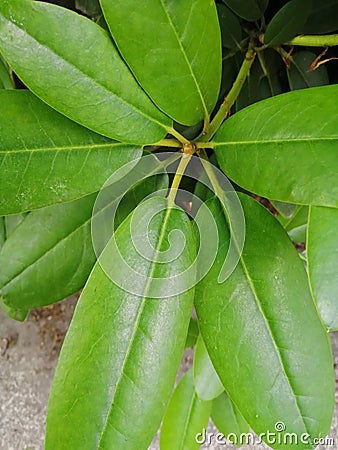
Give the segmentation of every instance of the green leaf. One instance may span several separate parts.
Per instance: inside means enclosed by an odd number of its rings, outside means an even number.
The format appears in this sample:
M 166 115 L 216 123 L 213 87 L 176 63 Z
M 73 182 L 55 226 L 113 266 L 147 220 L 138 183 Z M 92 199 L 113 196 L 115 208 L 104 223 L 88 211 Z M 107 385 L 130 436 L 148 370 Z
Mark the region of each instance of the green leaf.
M 308 1 L 307 2 L 306 8 L 304 8 L 304 0 L 291 0 L 278 11 L 267 26 L 264 36 L 264 45 L 276 46 L 284 43 L 290 40 L 298 34 L 302 29 L 307 19 L 312 2 L 312 0 Z
M 327 33 L 338 30 L 338 0 L 332 0 L 318 1 L 312 2 L 312 6 L 310 10 L 310 13 L 305 24 L 303 28 L 303 32 L 309 34 L 316 34 Z
M 206 348 L 201 335 L 199 335 L 196 346 L 194 358 L 194 366 L 193 370 L 194 374 L 194 383 L 196 392 L 199 398 L 206 401 L 211 400 L 219 396 L 224 390 L 224 388 L 211 362 Z
M 322 318 L 329 331 L 333 331 L 338 330 L 338 281 L 337 277 L 338 257 L 337 229 L 338 223 L 338 210 L 329 208 L 319 207 L 310 207 L 309 218 L 307 245 L 308 273 L 313 294 Z
M 284 230 L 278 222 L 263 206 L 244 194 L 239 194 L 246 218 L 246 240 L 239 264 L 227 280 L 219 285 L 217 278 L 226 255 L 229 242 L 228 226 L 219 203 L 214 199 L 207 201 L 217 223 L 220 242 L 219 251 L 214 264 L 207 276 L 196 286 L 195 304 L 200 330 L 214 366 L 228 394 L 252 429 L 257 433 L 275 432 L 275 423 L 283 421 L 286 433 L 308 433 L 311 439 L 326 435 L 330 427 L 334 404 L 334 388 L 333 367 L 329 337 L 322 325 L 310 293 L 305 269 L 302 262 Z M 288 440 L 286 445 L 275 444 L 273 449 L 310 449 L 310 444 L 291 445 Z
M 181 284 L 181 294 L 170 297 L 170 278 L 190 266 L 195 256 L 195 244 L 190 221 L 183 211 L 176 208 L 169 208 L 167 198 L 153 197 L 140 204 L 119 227 L 115 235 L 118 249 L 110 241 L 92 272 L 82 294 L 62 349 L 52 388 L 48 409 L 46 443 L 46 450 L 75 449 L 89 448 L 94 449 L 119 449 L 138 450 L 147 449 L 159 425 L 170 397 L 184 347 L 193 300 L 193 289 L 183 292 L 187 285 Z M 140 295 L 132 294 L 122 289 L 108 278 L 102 267 L 107 271 L 111 270 L 118 276 L 127 277 L 131 287 L 139 275 L 122 272 L 124 266 L 116 265 L 118 250 L 131 270 L 144 273 L 144 281 L 138 285 Z M 184 235 L 186 246 L 179 246 L 179 255 L 168 264 L 160 263 L 160 255 L 168 249 L 168 237 L 175 229 Z M 143 221 L 138 219 L 151 215 L 152 219 L 147 229 L 153 254 L 144 256 L 133 245 L 144 246 Z M 148 298 L 156 279 L 160 298 Z M 131 233 L 132 220 L 137 220 L 137 235 Z
M 338 85 L 333 85 L 296 91 L 265 100 L 240 111 L 226 121 L 215 136 L 214 146 L 218 162 L 225 174 L 239 185 L 247 190 L 267 198 L 291 203 L 320 205 L 338 207 L 338 160 L 337 155 L 338 133 L 337 123 L 338 117 L 338 104 L 336 100 L 338 93 Z
M 222 41 L 222 45 L 227 48 L 240 48 L 240 42 L 242 39 L 242 30 L 240 22 L 237 16 L 227 7 L 223 4 L 217 4 L 217 9 L 221 30 Z
M 0 251 L 6 239 L 6 232 L 5 217 L 0 217 Z
M 282 217 L 284 219 L 288 219 L 292 217 L 296 211 L 297 205 L 278 201 L 274 201 L 272 200 L 271 202 L 274 207 Z
M 192 125 L 209 116 L 217 101 L 221 78 L 221 39 L 216 7 L 214 1 L 196 0 L 185 0 L 185 2 L 149 0 L 146 5 L 138 0 L 100 0 L 103 12 L 113 37 L 122 55 L 142 87 L 160 109 L 181 124 Z
M 17 227 L 6 241 L 0 253 L 0 264 L 2 268 L 0 275 L 0 296 L 4 304 L 15 309 L 30 309 L 53 303 L 60 300 L 82 288 L 95 262 L 96 257 L 91 242 L 90 221 L 96 193 L 78 200 L 64 204 L 55 205 L 32 212 L 27 215 L 21 224 Z
M 308 217 L 309 207 L 297 205 L 294 212 L 289 218 L 285 218 L 281 216 L 278 217 L 279 222 L 280 222 L 288 233 L 293 242 L 305 242 L 306 240 L 307 225 L 308 221 Z
M 196 438 L 202 431 L 206 427 L 211 409 L 212 401 L 204 401 L 198 398 L 194 388 L 193 374 L 191 368 L 182 378 L 171 399 L 163 421 L 160 438 L 160 446 L 161 450 L 198 450 L 200 446 Z
M 120 57 L 109 36 L 102 28 L 90 20 L 67 9 L 41 2 L 25 0 L 3 0 L 0 4 L 0 50 L 11 67 L 29 88 L 39 97 L 55 109 L 71 119 L 103 135 L 124 142 L 143 144 L 157 142 L 165 136 L 172 122 L 155 107 L 137 83 Z
M 199 333 L 199 331 L 197 323 L 195 319 L 191 318 L 190 319 L 188 330 L 188 332 L 185 345 L 186 348 L 190 347 L 191 348 L 195 346 Z
M 218 430 L 225 436 L 228 441 L 235 444 L 240 444 L 240 435 L 249 433 L 249 426 L 243 417 L 238 409 L 231 400 L 227 394 L 224 391 L 222 394 L 213 400 L 212 407 L 211 417 Z
M 223 2 L 239 16 L 249 21 L 254 21 L 258 19 L 263 15 L 268 4 L 268 0 L 223 0 Z
M 0 265 L 3 269 L 0 274 L 0 295 L 4 303 L 9 307 L 18 309 L 31 309 L 56 302 L 72 294 L 83 287 L 96 259 L 92 245 L 91 226 L 92 212 L 97 193 L 66 204 L 61 204 L 37 210 L 25 215 L 9 216 L 5 217 L 7 241 L 0 252 Z M 112 233 L 134 208 L 147 196 L 160 189 L 165 189 L 168 184 L 168 177 L 164 175 L 156 175 L 140 181 L 121 199 L 123 193 L 113 185 L 101 209 L 95 209 L 95 219 L 99 222 L 107 221 L 106 211 L 111 210 L 113 206 L 117 207 L 114 223 L 109 222 L 109 233 Z M 22 224 L 17 225 L 20 219 Z
M 4 303 L 3 299 L 0 294 L 0 307 L 6 314 L 9 318 L 22 322 L 26 319 L 29 313 L 29 310 L 21 309 L 15 309 L 10 307 Z
M 14 82 L 9 72 L 9 70 L 7 64 L 5 63 L 0 54 L 0 89 L 14 89 Z
M 0 214 L 5 215 L 34 209 L 52 204 L 74 200 L 99 190 L 108 177 L 116 170 L 128 162 L 140 157 L 142 150 L 138 147 L 115 142 L 94 133 L 65 118 L 47 106 L 28 91 L 0 91 L 0 190 L 2 194 L 0 201 Z
M 302 89 L 304 88 L 320 86 L 329 84 L 329 79 L 326 67 L 323 65 L 310 73 L 310 66 L 317 56 L 315 53 L 305 50 L 304 51 L 300 51 L 294 54 L 294 56 L 290 58 L 290 67 L 287 72 L 289 83 L 291 90 Z

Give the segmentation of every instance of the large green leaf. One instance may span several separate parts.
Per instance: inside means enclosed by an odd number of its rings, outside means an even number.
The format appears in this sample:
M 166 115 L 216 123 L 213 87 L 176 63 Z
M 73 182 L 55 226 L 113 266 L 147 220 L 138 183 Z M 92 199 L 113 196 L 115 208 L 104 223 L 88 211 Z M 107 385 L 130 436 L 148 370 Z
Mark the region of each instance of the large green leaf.
M 171 393 L 185 342 L 192 307 L 193 289 L 183 292 L 187 287 L 183 282 L 180 295 L 171 296 L 170 279 L 190 267 L 195 255 L 195 244 L 190 222 L 182 210 L 168 207 L 167 198 L 153 197 L 140 204 L 136 209 L 119 227 L 115 236 L 118 249 L 110 241 L 102 254 L 101 262 L 96 264 L 84 289 L 62 349 L 49 401 L 47 423 L 46 450 L 93 449 L 119 449 L 138 450 L 147 449 L 160 423 Z M 131 287 L 140 274 L 121 273 L 124 267 L 116 264 L 118 250 L 132 271 L 138 271 L 144 275 L 144 281 L 138 285 L 140 295 L 135 295 L 120 288 L 107 277 L 100 264 L 107 270 L 112 269 L 115 275 L 128 277 Z M 164 251 L 164 257 L 170 244 L 179 252 L 169 265 L 159 262 Z M 143 256 L 134 245 L 143 246 L 145 235 L 149 237 L 153 254 Z M 169 238 L 174 229 L 185 236 L 185 246 L 178 247 Z M 152 215 L 147 234 L 142 234 L 144 222 L 137 217 L 147 217 Z M 155 280 L 160 298 L 148 298 Z M 137 227 L 138 235 L 131 235 L 131 222 L 138 219 Z
M 303 29 L 303 33 L 312 34 L 316 34 L 327 33 L 338 30 L 338 0 L 329 0 L 321 1 L 315 0 L 317 1 L 312 1 L 312 7 L 306 23 Z
M 338 209 L 319 207 L 310 207 L 309 218 L 307 242 L 307 254 L 309 278 L 313 294 L 326 327 L 331 331 L 338 330 L 338 275 L 337 271 L 338 265 L 338 240 L 337 236 L 338 218 Z
M 214 1 L 202 0 L 187 0 L 183 1 L 169 0 L 148 0 L 146 3 L 138 0 L 100 0 L 101 6 L 113 37 L 120 51 L 139 82 L 158 107 L 175 120 L 185 125 L 192 125 L 207 117 L 214 107 L 218 97 L 221 77 L 221 39 L 217 13 Z
M 297 52 L 294 56 L 290 58 L 290 67 L 287 71 L 287 74 L 291 90 L 302 89 L 312 87 L 325 85 L 329 84 L 329 79 L 326 67 L 324 65 L 311 72 L 310 71 L 310 66 L 317 56 L 315 53 L 306 50 Z
M 291 0 L 284 5 L 276 14 L 272 19 L 268 25 L 264 37 L 264 44 L 272 46 L 280 45 L 296 36 L 301 30 L 307 19 L 312 2 L 312 0 L 306 2 L 308 7 L 304 8 L 304 0 Z
M 227 48 L 240 48 L 240 42 L 242 38 L 242 30 L 240 22 L 238 17 L 227 7 L 221 3 L 217 5 L 217 10 L 220 24 L 222 40 L 222 45 Z
M 91 227 L 92 212 L 97 193 L 91 195 L 69 203 L 55 205 L 32 212 L 27 215 L 5 216 L 6 235 L 7 240 L 0 251 L 0 265 L 2 269 L 0 276 L 0 297 L 4 306 L 16 309 L 30 309 L 43 306 L 63 299 L 83 287 L 96 259 L 92 244 Z M 109 223 L 109 230 L 111 234 L 134 208 L 147 196 L 158 190 L 167 187 L 168 179 L 167 175 L 157 175 L 140 181 L 122 198 L 123 192 L 119 193 L 116 187 L 112 186 L 110 193 L 101 209 L 95 211 L 97 222 L 106 220 L 105 212 L 115 206 L 117 209 L 114 223 Z
M 224 3 L 230 8 L 239 16 L 245 19 L 250 21 L 254 21 L 258 19 L 263 15 L 268 4 L 268 0 L 223 0 Z
M 199 398 L 206 401 L 211 400 L 219 396 L 224 390 L 224 388 L 211 362 L 206 348 L 201 335 L 199 335 L 196 346 L 194 358 L 194 365 L 193 369 L 194 375 L 194 383 L 196 392 Z
M 206 427 L 211 410 L 212 401 L 204 401 L 199 398 L 195 391 L 192 369 L 190 369 L 183 377 L 173 394 L 164 418 L 161 430 L 160 441 L 160 446 L 161 450 L 198 450 L 200 447 L 198 440 L 203 437 L 202 429 Z
M 56 203 L 70 201 L 99 190 L 108 177 L 116 170 L 130 161 L 140 157 L 142 150 L 138 147 L 112 141 L 88 130 L 73 122 L 54 111 L 27 91 L 0 91 L 0 188 L 2 195 L 0 201 L 0 214 L 5 215 L 34 209 Z
M 136 82 L 115 48 L 107 32 L 90 20 L 67 9 L 41 2 L 25 0 L 3 0 L 0 4 L 0 50 L 11 67 L 29 88 L 39 97 L 55 109 L 75 121 L 103 135 L 124 142 L 143 144 L 156 142 L 164 137 L 172 122 L 156 108 Z
M 222 126 L 216 135 L 214 145 L 218 162 L 225 174 L 243 188 L 269 198 L 292 203 L 320 205 L 338 207 L 338 160 L 337 156 L 338 132 L 337 122 L 338 118 L 338 85 L 332 85 L 291 92 L 254 104 L 230 117 Z
M 201 333 L 213 364 L 228 394 L 250 426 L 257 434 L 275 431 L 275 423 L 284 422 L 285 433 L 310 434 L 310 439 L 325 436 L 330 427 L 334 404 L 334 388 L 333 367 L 329 337 L 320 320 L 310 292 L 305 269 L 286 233 L 276 219 L 262 206 L 246 195 L 240 194 L 246 220 L 246 241 L 238 266 L 226 281 L 219 284 L 217 278 L 225 257 L 229 240 L 228 226 L 218 202 L 214 198 L 207 202 L 217 222 L 221 245 L 214 265 L 208 274 L 196 287 L 195 305 Z M 283 433 L 280 434 L 282 444 L 276 443 L 273 449 L 309 449 L 312 445 L 299 442 L 296 446 L 288 441 L 283 446 Z
M 237 408 L 226 393 L 224 391 L 221 395 L 213 400 L 212 407 L 211 417 L 218 430 L 224 435 L 226 439 L 232 443 L 239 445 L 241 444 L 241 435 L 244 434 L 244 437 L 249 431 L 249 426 Z
M 78 200 L 65 204 L 55 205 L 35 211 L 27 215 L 24 220 L 14 231 L 6 241 L 0 253 L 0 264 L 2 268 L 0 275 L 0 297 L 7 306 L 18 309 L 29 309 L 56 302 L 75 292 L 83 287 L 96 258 L 91 242 L 90 221 L 96 193 Z

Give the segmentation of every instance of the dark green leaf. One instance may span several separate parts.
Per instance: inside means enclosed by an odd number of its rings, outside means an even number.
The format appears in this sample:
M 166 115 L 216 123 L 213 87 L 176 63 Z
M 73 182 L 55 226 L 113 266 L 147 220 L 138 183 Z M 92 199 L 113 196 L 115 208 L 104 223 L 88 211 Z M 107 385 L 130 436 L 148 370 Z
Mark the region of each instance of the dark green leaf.
M 304 0 L 291 0 L 277 12 L 268 25 L 264 37 L 264 44 L 274 46 L 287 42 L 297 35 L 302 29 L 307 19 L 312 4 L 312 0 L 307 1 L 306 7 L 304 7 Z
M 182 293 L 170 298 L 170 278 L 186 270 L 191 264 L 195 256 L 195 245 L 190 222 L 184 212 L 176 208 L 169 208 L 167 199 L 155 197 L 140 204 L 118 229 L 115 236 L 118 249 L 110 241 L 93 270 L 81 296 L 61 353 L 48 406 L 46 450 L 75 449 L 117 449 L 140 450 L 147 449 L 160 423 L 172 390 L 186 338 L 193 298 L 193 290 L 184 291 L 187 287 L 184 282 L 180 287 Z M 185 236 L 185 247 L 179 246 L 179 255 L 168 264 L 158 262 L 161 254 L 168 249 L 168 237 L 176 229 Z M 149 259 L 138 252 L 133 243 L 144 246 L 144 219 L 150 215 L 152 219 L 147 229 L 153 253 Z M 140 296 L 123 290 L 108 278 L 101 266 L 118 277 L 127 278 L 131 289 L 136 282 Z M 125 273 L 123 265 L 116 264 L 118 251 L 133 273 Z M 136 234 L 131 235 L 131 220 L 138 220 Z M 155 281 L 159 298 L 149 298 L 149 294 L 153 292 Z M 141 272 L 145 279 L 139 284 L 139 276 L 135 271 Z M 171 242 L 176 251 L 178 246 Z
M 321 322 L 310 293 L 305 269 L 286 233 L 278 222 L 266 209 L 251 198 L 239 193 L 246 219 L 246 240 L 239 264 L 229 278 L 223 283 L 216 282 L 227 251 L 229 240 L 228 226 L 218 202 L 214 199 L 207 201 L 217 223 L 221 244 L 213 267 L 207 275 L 196 287 L 195 305 L 201 333 L 213 364 L 227 392 L 253 430 L 258 434 L 273 431 L 276 423 L 281 421 L 286 425 L 285 433 L 308 433 L 311 439 L 326 435 L 330 427 L 334 404 L 334 388 L 333 367 L 329 337 Z M 291 445 L 287 444 L 274 445 L 274 449 L 310 449 L 310 444 Z
M 268 4 L 268 0 L 223 0 L 223 2 L 239 16 L 245 19 L 250 21 L 254 21 L 258 19 L 263 15 Z
M 338 30 L 338 0 L 332 0 L 318 1 L 314 2 L 313 0 L 309 15 L 303 28 L 303 32 L 309 34 L 316 34 L 327 33 Z
M 51 109 L 28 91 L 0 91 L 0 102 L 0 190 L 2 194 L 0 202 L 0 214 L 5 215 L 34 209 L 56 203 L 70 201 L 99 190 L 108 177 L 117 169 L 132 160 L 140 157 L 142 149 L 134 146 L 117 143 L 92 132 L 67 119 Z
M 227 48 L 240 48 L 240 42 L 242 38 L 242 30 L 240 22 L 238 18 L 229 8 L 222 4 L 217 4 L 217 8 L 218 14 L 221 30 L 222 41 L 222 45 Z
M 309 277 L 314 297 L 321 315 L 325 324 L 329 331 L 338 330 L 338 280 L 337 276 L 338 258 L 338 241 L 337 237 L 338 217 L 338 210 L 329 208 L 317 207 L 311 207 L 309 215 L 308 235 L 307 242 L 307 253 Z
M 188 332 L 186 340 L 185 347 L 191 347 L 191 348 L 195 346 L 199 333 L 199 331 L 197 323 L 195 319 L 191 318 L 189 324 Z
M 212 401 L 204 401 L 198 398 L 194 388 L 193 374 L 191 368 L 181 380 L 172 397 L 165 415 L 162 426 L 160 438 L 160 446 L 161 450 L 171 450 L 176 449 L 193 450 L 197 450 L 201 447 L 196 440 L 196 436 L 201 433 L 204 427 L 206 427 L 211 409 Z
M 7 64 L 5 63 L 0 54 L 0 89 L 14 89 L 14 83 L 9 71 Z
M 167 2 L 155 0 L 149 0 L 146 5 L 138 0 L 100 0 L 103 11 L 113 37 L 121 53 L 139 82 L 157 106 L 176 121 L 185 125 L 192 125 L 207 117 L 214 107 L 218 97 L 221 77 L 221 39 L 216 7 L 214 1 L 196 0 L 175 1 Z
M 315 53 L 305 50 L 304 51 L 300 51 L 294 54 L 294 56 L 290 58 L 290 67 L 287 71 L 288 78 L 291 90 L 302 89 L 304 88 L 320 86 L 329 84 L 329 80 L 327 70 L 325 66 L 323 65 L 310 73 L 310 66 L 317 56 Z
M 240 442 L 240 435 L 249 432 L 249 426 L 237 408 L 225 392 L 224 391 L 221 395 L 213 400 L 212 407 L 211 417 L 214 423 L 218 429 L 227 439 L 229 441 L 235 444 Z
M 109 36 L 102 28 L 90 20 L 67 9 L 46 3 L 26 0 L 3 0 L 0 4 L 0 50 L 11 67 L 29 88 L 39 97 L 58 111 L 75 121 L 105 136 L 125 142 L 143 144 L 156 142 L 165 136 L 171 125 L 171 121 L 154 106 L 137 83 L 120 57 Z
M 76 9 L 89 16 L 90 17 L 98 17 L 101 13 L 101 9 L 98 0 L 76 0 L 75 3 Z
M 338 104 L 336 100 L 338 93 L 338 84 L 288 93 L 254 104 L 230 117 L 222 126 L 215 137 L 214 147 L 219 164 L 225 174 L 243 188 L 269 199 L 301 204 L 309 204 L 338 207 L 338 160 L 337 156 L 338 134 L 337 122 L 338 118 Z
M 206 401 L 211 400 L 219 396 L 224 390 L 224 388 L 211 362 L 206 348 L 201 335 L 199 335 L 196 346 L 194 358 L 194 366 L 193 370 L 194 374 L 194 383 L 196 392 L 199 398 Z

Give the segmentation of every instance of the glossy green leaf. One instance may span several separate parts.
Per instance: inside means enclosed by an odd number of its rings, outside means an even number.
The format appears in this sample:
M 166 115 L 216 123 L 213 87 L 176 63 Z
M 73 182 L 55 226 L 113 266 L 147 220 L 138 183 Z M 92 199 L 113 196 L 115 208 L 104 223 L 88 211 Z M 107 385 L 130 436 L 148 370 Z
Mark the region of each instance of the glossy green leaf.
M 310 10 L 310 13 L 305 24 L 303 28 L 303 32 L 307 34 L 316 34 L 327 33 L 338 30 L 338 0 L 329 0 L 321 1 L 315 0 L 317 1 L 312 1 L 312 6 Z
M 7 239 L 0 253 L 0 265 L 2 269 L 0 276 L 0 297 L 6 306 L 17 309 L 31 309 L 56 302 L 72 294 L 83 287 L 96 259 L 92 244 L 91 225 L 92 212 L 97 193 L 69 203 L 56 205 L 34 211 L 26 215 L 5 216 L 6 234 Z M 102 221 L 106 220 L 105 211 L 111 209 L 114 204 L 118 206 L 113 224 L 109 222 L 109 228 L 111 233 L 145 197 L 160 189 L 165 189 L 168 184 L 168 177 L 164 175 L 158 175 L 141 180 L 121 199 L 120 193 L 117 188 L 112 188 L 105 204 L 102 204 L 102 210 L 95 211 L 97 221 Z
M 337 237 L 338 217 L 338 210 L 329 208 L 319 207 L 310 207 L 307 243 L 307 250 L 308 270 L 310 282 L 313 294 L 322 318 L 329 331 L 338 330 L 338 278 L 337 274 L 338 262 L 338 241 Z
M 5 217 L 0 217 L 0 251 L 6 239 L 6 230 L 5 221 Z
M 293 214 L 289 218 L 285 218 L 280 215 L 278 219 L 288 233 L 291 239 L 295 242 L 305 242 L 306 238 L 308 218 L 308 213 L 309 209 L 307 206 L 303 206 L 297 205 Z
M 187 125 L 193 125 L 209 115 L 216 103 L 219 92 L 221 77 L 221 39 L 216 7 L 214 1 L 199 0 L 169 1 L 148 0 L 146 4 L 137 0 L 100 0 L 103 12 L 113 37 L 122 55 L 143 88 L 159 108 L 178 122 Z
M 287 72 L 289 83 L 291 90 L 302 89 L 312 87 L 320 86 L 329 84 L 329 79 L 326 67 L 323 65 L 314 71 L 310 72 L 310 66 L 317 56 L 315 53 L 305 50 L 304 51 L 300 51 L 294 54 L 294 56 L 290 58 L 290 67 Z
M 190 267 L 195 255 L 195 245 L 190 222 L 184 212 L 176 208 L 168 208 L 167 198 L 154 197 L 140 204 L 119 227 L 115 235 L 118 249 L 110 241 L 101 256 L 100 262 L 106 271 L 110 269 L 116 274 L 129 279 L 131 288 L 137 276 L 125 273 L 122 265 L 116 265 L 118 250 L 132 271 L 142 272 L 146 279 L 137 286 L 141 295 L 132 294 L 123 290 L 108 278 L 98 262 L 94 268 L 83 291 L 62 349 L 49 401 L 47 421 L 46 450 L 75 449 L 119 449 L 138 450 L 147 449 L 160 423 L 171 394 L 184 346 L 192 307 L 193 289 L 171 297 L 168 287 L 171 277 Z M 153 253 L 149 259 L 139 253 L 133 243 L 143 246 L 144 234 L 131 237 L 130 225 L 135 213 L 144 218 L 155 213 L 147 229 Z M 168 249 L 168 237 L 176 229 L 185 236 L 185 246 L 179 248 L 179 254 L 169 265 L 158 262 L 161 254 Z M 152 291 L 152 284 L 157 280 L 159 294 L 164 298 L 149 298 L 148 294 Z M 141 220 L 137 225 L 137 232 L 144 225 Z M 181 284 L 182 292 L 187 287 Z
M 90 221 L 96 193 L 78 200 L 64 204 L 55 205 L 32 212 L 26 216 L 23 222 L 17 227 L 6 241 L 0 253 L 0 265 L 2 269 L 0 275 L 0 296 L 4 304 L 14 309 L 30 309 L 59 301 L 83 287 L 96 258 L 91 242 Z
M 199 335 L 196 346 L 194 358 L 194 365 L 193 369 L 194 375 L 194 383 L 196 392 L 199 398 L 206 401 L 211 400 L 219 396 L 224 390 L 224 388 L 211 362 L 206 348 L 201 335 Z
M 198 436 L 202 434 L 202 430 L 206 427 L 211 409 L 212 401 L 204 401 L 199 398 L 195 392 L 192 368 L 182 378 L 171 399 L 163 421 L 160 437 L 160 450 L 196 450 L 200 448 L 198 441 Z
M 62 116 L 47 106 L 28 91 L 0 91 L 0 190 L 2 194 L 0 201 L 0 214 L 5 215 L 34 209 L 56 203 L 70 201 L 99 190 L 108 177 L 116 170 L 133 159 L 139 158 L 142 152 L 141 148 L 112 141 L 88 130 Z
M 288 219 L 292 217 L 296 210 L 297 206 L 297 205 L 294 204 L 277 201 L 272 200 L 271 202 L 274 207 L 282 217 L 283 218 Z
M 234 444 L 240 444 L 240 435 L 249 432 L 249 426 L 237 408 L 226 393 L 224 391 L 222 394 L 213 400 L 212 407 L 211 417 L 218 430 L 222 433 L 227 440 L 228 441 Z
M 291 0 L 277 12 L 268 25 L 264 35 L 264 44 L 274 46 L 285 43 L 290 40 L 298 34 L 306 22 L 312 2 L 312 0 L 308 0 L 305 9 L 303 0 Z
M 222 41 L 222 45 L 227 48 L 240 48 L 240 42 L 242 38 L 242 30 L 240 22 L 237 16 L 227 7 L 223 4 L 219 3 L 221 4 L 217 4 L 217 8 L 220 25 Z
M 190 319 L 188 330 L 188 332 L 185 345 L 186 348 L 190 347 L 191 348 L 195 346 L 199 333 L 199 331 L 197 323 L 195 319 L 191 318 Z
M 296 91 L 271 98 L 250 106 L 231 117 L 222 125 L 215 137 L 214 147 L 219 165 L 226 175 L 242 187 L 261 196 L 271 199 L 300 204 L 309 204 L 338 207 L 338 160 L 337 156 L 338 134 L 337 122 L 338 118 L 338 85 L 333 85 Z
M 221 245 L 214 265 L 206 276 L 196 287 L 195 305 L 201 333 L 213 364 L 228 394 L 252 429 L 258 434 L 274 430 L 275 423 L 283 421 L 286 433 L 309 433 L 310 439 L 325 436 L 330 428 L 334 404 L 334 386 L 333 367 L 329 337 L 320 320 L 310 292 L 305 269 L 286 233 L 276 219 L 260 204 L 244 194 L 239 194 L 246 218 L 246 240 L 239 264 L 227 280 L 219 285 L 217 278 L 226 255 L 229 239 L 228 226 L 218 202 L 214 199 L 207 201 L 218 226 Z M 281 442 L 274 445 L 274 449 L 309 449 L 312 445 L 304 443 L 283 445 L 283 432 Z
M 156 142 L 164 137 L 172 122 L 155 107 L 137 83 L 120 57 L 109 36 L 102 28 L 90 20 L 67 9 L 46 3 L 26 0 L 3 0 L 0 4 L 0 50 L 11 67 L 29 88 L 39 97 L 55 109 L 71 119 L 105 136 L 124 142 L 143 144 Z
M 6 63 L 5 63 L 0 54 L 0 89 L 14 89 L 14 83 L 12 78 L 9 72 L 9 70 Z
M 22 322 L 26 319 L 29 313 L 29 309 L 18 309 L 12 308 L 5 304 L 3 301 L 2 297 L 0 295 L 0 307 L 7 315 L 9 317 L 12 319 Z
M 223 2 L 239 16 L 245 19 L 250 21 L 254 21 L 258 19 L 263 15 L 268 4 L 268 0 L 223 0 Z

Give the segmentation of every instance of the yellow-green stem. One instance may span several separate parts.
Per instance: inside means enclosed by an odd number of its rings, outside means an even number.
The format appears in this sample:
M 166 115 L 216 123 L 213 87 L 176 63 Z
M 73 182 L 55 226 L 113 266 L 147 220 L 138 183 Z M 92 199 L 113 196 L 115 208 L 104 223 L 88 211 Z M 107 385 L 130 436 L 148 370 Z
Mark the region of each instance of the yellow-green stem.
M 208 133 L 199 137 L 199 141 L 206 142 L 212 138 L 219 128 L 229 113 L 231 108 L 235 102 L 245 82 L 248 75 L 256 54 L 254 49 L 251 48 L 246 52 L 244 60 L 233 85 L 220 108 L 214 117 L 210 124 Z
M 176 172 L 169 192 L 168 197 L 168 202 L 171 207 L 175 204 L 175 200 L 177 192 L 178 189 L 184 173 L 191 159 L 192 155 L 193 154 L 189 154 L 183 153 L 182 157 L 180 161 Z
M 159 141 L 156 143 L 152 145 L 156 146 L 167 147 L 178 148 L 182 148 L 182 143 L 175 139 L 163 139 Z
M 314 47 L 323 47 L 338 46 L 338 34 L 334 34 L 332 35 L 304 35 L 298 36 L 294 38 L 287 43 L 289 45 L 307 46 Z

